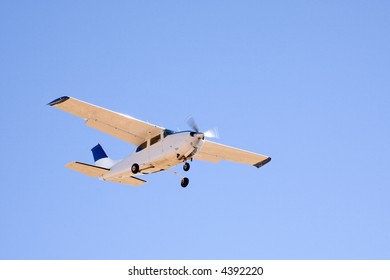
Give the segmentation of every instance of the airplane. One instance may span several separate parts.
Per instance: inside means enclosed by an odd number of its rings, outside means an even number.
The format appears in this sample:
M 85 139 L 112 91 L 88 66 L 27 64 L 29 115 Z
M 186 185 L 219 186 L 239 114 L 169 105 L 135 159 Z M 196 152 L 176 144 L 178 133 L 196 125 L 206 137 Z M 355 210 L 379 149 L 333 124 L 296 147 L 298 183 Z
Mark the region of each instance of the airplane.
M 187 121 L 193 130 L 185 131 L 175 131 L 145 122 L 124 114 L 119 113 L 67 96 L 63 96 L 47 104 L 84 119 L 87 126 L 94 128 L 136 146 L 134 152 L 122 160 L 113 160 L 109 158 L 100 144 L 91 149 L 95 161 L 94 165 L 77 161 L 69 163 L 66 167 L 91 177 L 97 177 L 101 180 L 136 186 L 142 186 L 146 181 L 135 176 L 155 173 L 162 171 L 169 171 L 173 167 L 183 164 L 183 170 L 186 172 L 190 170 L 190 164 L 194 159 L 217 163 L 223 160 L 252 165 L 259 168 L 270 162 L 270 157 L 254 153 L 206 140 L 206 138 L 216 138 L 216 133 L 212 131 L 201 132 L 192 117 Z M 189 184 L 189 179 L 173 171 L 173 173 L 181 177 L 181 187 L 186 188 Z

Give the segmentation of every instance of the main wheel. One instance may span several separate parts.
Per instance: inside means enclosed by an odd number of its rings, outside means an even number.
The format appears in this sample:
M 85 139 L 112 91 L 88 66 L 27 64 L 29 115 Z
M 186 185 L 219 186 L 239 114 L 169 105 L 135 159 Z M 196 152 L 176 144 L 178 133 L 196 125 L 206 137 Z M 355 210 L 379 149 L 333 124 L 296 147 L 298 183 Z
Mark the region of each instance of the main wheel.
M 133 174 L 137 174 L 138 173 L 140 169 L 138 163 L 137 165 L 136 163 L 132 165 L 131 170 Z
M 184 189 L 185 188 L 187 187 L 189 183 L 189 179 L 185 177 L 185 179 L 184 177 L 181 181 L 181 185 Z
M 188 171 L 190 170 L 190 164 L 187 162 L 186 162 L 183 167 L 183 170 L 187 172 Z

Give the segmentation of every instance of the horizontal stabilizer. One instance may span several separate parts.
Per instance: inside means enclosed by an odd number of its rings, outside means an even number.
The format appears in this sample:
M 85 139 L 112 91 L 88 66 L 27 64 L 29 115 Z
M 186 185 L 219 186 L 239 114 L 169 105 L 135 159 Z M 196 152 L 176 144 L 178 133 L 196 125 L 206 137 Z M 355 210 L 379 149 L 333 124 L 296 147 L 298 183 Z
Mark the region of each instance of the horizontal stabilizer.
M 102 176 L 108 172 L 110 170 L 108 169 L 91 165 L 85 163 L 77 162 L 72 162 L 68 164 L 67 163 L 66 167 L 78 172 L 82 173 L 88 176 L 94 177 L 98 177 Z
M 124 176 L 122 177 L 117 177 L 104 179 L 104 180 L 112 182 L 124 184 L 134 186 L 140 186 L 146 183 L 147 181 L 140 179 L 136 177 L 131 176 L 129 177 Z

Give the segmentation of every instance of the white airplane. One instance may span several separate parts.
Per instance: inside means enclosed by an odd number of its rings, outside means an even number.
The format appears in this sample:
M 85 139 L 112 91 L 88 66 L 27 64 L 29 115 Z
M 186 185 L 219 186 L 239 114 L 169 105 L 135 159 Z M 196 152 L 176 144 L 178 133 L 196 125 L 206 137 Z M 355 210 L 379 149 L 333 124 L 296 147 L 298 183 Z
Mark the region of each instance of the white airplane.
M 219 144 L 205 139 L 207 137 L 215 137 L 214 131 L 200 132 L 193 119 L 188 120 L 193 131 L 181 131 L 177 132 L 144 122 L 133 117 L 118 113 L 69 97 L 63 96 L 47 104 L 84 119 L 86 125 L 123 140 L 137 147 L 131 155 L 121 160 L 111 160 L 99 144 L 92 149 L 95 165 L 79 162 L 70 162 L 66 167 L 92 177 L 97 177 L 101 180 L 137 186 L 147 182 L 133 175 L 140 174 L 149 174 L 167 170 L 182 163 L 184 171 L 191 169 L 188 161 L 197 160 L 203 160 L 216 163 L 222 160 L 226 160 L 251 165 L 259 168 L 271 161 L 270 157 Z M 172 172 L 182 177 L 181 184 L 183 188 L 188 187 L 189 179 Z

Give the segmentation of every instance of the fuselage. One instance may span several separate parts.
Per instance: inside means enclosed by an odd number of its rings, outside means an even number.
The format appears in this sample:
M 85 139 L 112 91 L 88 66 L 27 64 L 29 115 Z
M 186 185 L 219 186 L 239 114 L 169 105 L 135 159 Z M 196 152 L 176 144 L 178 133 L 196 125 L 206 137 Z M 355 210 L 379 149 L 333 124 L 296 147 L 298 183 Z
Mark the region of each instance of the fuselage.
M 190 132 L 192 131 L 174 132 L 169 130 L 165 130 L 160 135 L 156 135 L 150 138 L 135 149 L 135 150 L 131 155 L 112 166 L 109 172 L 104 175 L 102 179 L 106 179 L 111 177 L 124 176 L 129 176 L 133 175 L 131 169 L 133 164 L 139 164 L 141 174 L 148 174 L 163 171 L 173 167 L 191 159 L 199 151 L 200 151 L 204 142 L 204 136 L 202 133 Z

